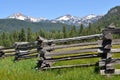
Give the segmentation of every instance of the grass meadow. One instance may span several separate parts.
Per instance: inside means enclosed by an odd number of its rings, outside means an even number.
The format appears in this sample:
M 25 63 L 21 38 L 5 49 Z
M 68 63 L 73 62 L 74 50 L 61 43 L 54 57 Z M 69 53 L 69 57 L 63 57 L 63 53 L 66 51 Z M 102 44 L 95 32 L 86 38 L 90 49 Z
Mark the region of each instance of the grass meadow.
M 13 62 L 14 57 L 6 57 L 8 58 L 0 59 L 0 79 L 3 80 L 118 80 L 120 79 L 120 75 L 108 77 L 104 76 L 102 76 L 98 73 L 95 73 L 94 70 L 95 67 L 76 68 L 67 68 L 63 69 L 47 70 L 44 71 L 36 70 L 33 68 L 37 65 L 36 64 L 37 59 L 32 59 L 22 60 L 17 62 Z M 54 66 L 67 65 L 74 64 L 89 63 L 96 62 L 100 59 L 98 58 L 92 58 L 88 59 L 81 59 L 66 61 L 61 61 L 54 64 Z M 119 57 L 120 55 L 120 54 L 115 54 L 114 57 Z M 119 46 L 114 46 L 115 48 L 119 48 Z M 71 48 L 69 49 L 73 49 L 75 48 Z M 119 65 L 116 67 L 120 67 Z M 68 48 L 67 50 L 69 50 Z

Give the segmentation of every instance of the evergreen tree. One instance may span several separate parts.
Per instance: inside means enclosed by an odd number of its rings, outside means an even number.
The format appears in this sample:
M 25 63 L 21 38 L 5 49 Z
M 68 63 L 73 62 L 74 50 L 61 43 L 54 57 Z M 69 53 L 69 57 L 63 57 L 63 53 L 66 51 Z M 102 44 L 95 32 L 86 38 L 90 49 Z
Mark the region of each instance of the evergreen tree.
M 66 38 L 67 37 L 67 33 L 66 26 L 63 26 L 63 31 L 62 29 L 63 34 L 63 38 Z
M 15 30 L 15 31 L 11 33 L 12 38 L 13 36 L 13 41 L 15 42 L 19 40 L 19 32 Z
M 29 27 L 27 30 L 27 41 L 30 42 L 32 41 L 32 38 L 33 34 L 31 29 Z
M 46 37 L 45 34 L 46 32 L 42 29 L 40 29 L 38 33 L 40 34 L 38 35 L 45 38 Z
M 24 28 L 22 28 L 19 34 L 19 41 L 26 41 L 26 34 Z
M 89 35 L 93 33 L 94 33 L 95 30 L 92 30 L 92 27 L 90 22 L 87 29 L 87 34 Z
M 3 32 L 1 36 L 2 40 L 1 43 L 2 41 L 2 46 L 6 46 L 4 47 L 9 46 L 11 45 L 11 42 L 9 38 L 9 34 L 5 32 Z
M 83 30 L 84 27 L 83 24 L 81 24 L 79 29 L 78 30 L 78 37 L 80 35 L 81 37 Z
M 72 26 L 70 30 L 69 35 L 71 37 L 73 37 L 77 35 L 76 26 Z

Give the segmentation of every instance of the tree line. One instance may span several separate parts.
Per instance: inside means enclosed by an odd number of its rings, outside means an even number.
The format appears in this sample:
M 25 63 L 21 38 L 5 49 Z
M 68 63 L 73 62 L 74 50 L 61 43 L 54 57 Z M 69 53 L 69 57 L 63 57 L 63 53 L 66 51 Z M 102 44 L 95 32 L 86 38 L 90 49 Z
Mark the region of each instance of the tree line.
M 35 41 L 38 36 L 45 37 L 43 38 L 50 39 L 55 39 L 66 38 L 80 36 L 90 35 L 93 34 L 100 33 L 100 30 L 98 28 L 96 29 L 91 26 L 91 25 L 90 23 L 88 27 L 85 27 L 82 23 L 79 27 L 73 26 L 69 29 L 65 26 L 62 27 L 62 30 L 54 30 L 54 29 L 50 31 L 45 31 L 44 29 L 40 29 L 38 32 L 34 32 L 30 29 L 32 28 L 28 28 L 26 31 L 24 28 L 20 28 L 22 29 L 18 31 L 16 30 L 10 33 L 6 32 L 1 33 L 0 36 L 0 45 L 3 46 L 7 47 L 13 45 L 15 41 L 16 42 L 22 42 L 26 41 L 30 42 Z

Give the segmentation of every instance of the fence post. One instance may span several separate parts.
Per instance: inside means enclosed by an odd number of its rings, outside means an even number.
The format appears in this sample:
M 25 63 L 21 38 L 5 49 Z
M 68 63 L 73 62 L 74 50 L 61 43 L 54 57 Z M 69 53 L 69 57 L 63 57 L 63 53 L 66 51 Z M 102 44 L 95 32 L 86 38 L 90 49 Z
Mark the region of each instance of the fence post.
M 14 62 L 18 60 L 19 56 L 19 52 L 18 45 L 17 44 L 13 45 L 15 46 L 15 55 Z
M 110 31 L 109 30 L 113 29 L 113 28 L 109 28 L 109 27 L 107 29 L 104 30 L 103 31 L 102 33 L 103 33 L 103 39 L 102 39 L 102 47 L 100 48 L 103 51 L 103 53 L 101 53 L 101 61 L 99 61 L 100 72 L 101 74 L 111 74 L 115 72 L 115 69 L 113 65 L 111 62 L 112 60 L 111 48 L 112 48 L 112 32 Z M 107 29 L 109 29 L 107 30 Z M 104 71 L 104 72 L 103 72 Z
M 46 57 L 45 56 L 46 50 L 43 48 L 45 47 L 44 40 L 43 38 L 39 36 L 38 38 L 37 36 L 37 46 L 38 56 L 39 60 L 37 61 L 37 65 L 34 67 L 37 69 L 42 69 L 44 67 L 50 67 L 49 63 L 48 63 L 45 61 Z
M 29 50 L 28 46 L 29 46 L 28 42 L 17 42 L 14 44 L 15 48 L 15 56 L 14 61 L 17 61 L 18 60 L 26 54 L 28 54 L 28 50 Z

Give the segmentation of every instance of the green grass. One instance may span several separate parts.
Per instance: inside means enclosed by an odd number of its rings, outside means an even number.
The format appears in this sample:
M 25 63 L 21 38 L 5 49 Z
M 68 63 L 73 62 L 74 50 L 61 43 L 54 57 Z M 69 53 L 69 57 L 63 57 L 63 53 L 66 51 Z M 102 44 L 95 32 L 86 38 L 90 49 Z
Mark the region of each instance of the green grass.
M 112 80 L 118 80 L 120 77 L 120 76 L 114 76 L 109 79 L 109 78 L 99 75 L 101 74 L 95 73 L 94 72 L 94 67 L 84 68 L 76 68 L 62 69 L 50 70 L 42 71 L 38 71 L 34 69 L 34 66 L 36 66 L 36 59 L 32 59 L 24 60 L 17 62 L 14 63 L 12 60 L 14 59 L 12 58 L 7 58 L 5 59 L 1 59 L 0 66 L 1 64 L 0 69 L 0 78 L 3 80 L 109 80 L 107 79 Z M 93 59 L 86 59 L 86 60 L 84 59 L 80 60 L 64 61 L 59 62 L 55 64 L 56 66 L 59 65 L 66 65 L 64 64 L 68 65 L 69 63 L 71 64 L 88 63 L 93 61 L 95 62 L 98 60 L 95 58 Z
M 48 70 L 44 71 L 36 70 L 33 68 L 37 65 L 36 64 L 37 59 L 32 59 L 22 60 L 14 63 L 13 61 L 14 57 L 7 57 L 9 58 L 0 59 L 0 79 L 3 80 L 119 80 L 120 78 L 120 76 L 114 76 L 110 77 L 102 76 L 98 73 L 95 73 L 94 70 L 95 67 L 79 68 L 70 68 L 62 69 Z M 75 64 L 76 64 L 93 63 L 98 61 L 100 59 L 98 58 L 92 58 L 88 59 L 81 59 L 66 61 L 61 61 L 54 64 L 54 66 L 66 65 Z M 116 57 L 120 56 L 119 54 L 115 54 L 114 57 Z M 119 64 L 118 66 L 117 64 L 117 68 L 120 68 Z

